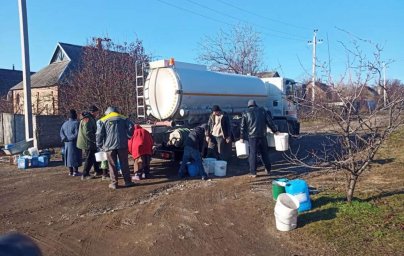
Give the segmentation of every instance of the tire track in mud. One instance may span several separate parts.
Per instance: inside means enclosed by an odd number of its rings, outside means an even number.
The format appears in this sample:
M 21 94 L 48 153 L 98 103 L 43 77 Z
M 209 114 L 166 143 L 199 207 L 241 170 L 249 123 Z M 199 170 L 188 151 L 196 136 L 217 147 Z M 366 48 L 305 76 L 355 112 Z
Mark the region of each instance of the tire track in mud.
M 47 234 L 46 238 L 45 236 L 38 234 L 34 234 L 36 235 L 30 235 L 40 246 L 42 251 L 45 251 L 42 249 L 46 249 L 47 252 L 51 251 L 53 256 L 54 255 L 59 255 L 74 256 L 78 256 L 82 255 L 76 252 L 69 246 L 64 243 L 52 238 L 53 236 L 49 234 Z

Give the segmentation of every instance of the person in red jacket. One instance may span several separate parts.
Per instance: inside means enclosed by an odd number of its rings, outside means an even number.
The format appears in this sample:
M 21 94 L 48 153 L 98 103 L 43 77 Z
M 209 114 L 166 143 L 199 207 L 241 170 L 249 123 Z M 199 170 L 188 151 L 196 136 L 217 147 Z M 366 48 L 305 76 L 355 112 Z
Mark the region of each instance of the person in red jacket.
M 129 139 L 128 144 L 129 153 L 130 153 L 135 161 L 134 166 L 135 175 L 134 178 L 135 180 L 139 180 L 142 178 L 148 178 L 150 171 L 150 164 L 153 146 L 154 142 L 152 137 L 150 133 L 139 125 L 135 125 L 135 128 L 132 137 Z

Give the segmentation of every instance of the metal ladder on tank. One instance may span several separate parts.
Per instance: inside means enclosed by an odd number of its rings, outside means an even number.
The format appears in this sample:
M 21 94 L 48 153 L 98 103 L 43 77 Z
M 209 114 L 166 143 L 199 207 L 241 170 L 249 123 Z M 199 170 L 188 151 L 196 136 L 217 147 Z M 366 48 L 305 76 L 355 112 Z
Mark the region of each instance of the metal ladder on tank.
M 145 97 L 144 93 L 145 77 L 145 70 L 148 66 L 143 62 L 141 63 L 136 63 L 135 67 L 136 79 L 136 102 L 137 118 L 143 120 L 147 119 L 146 118 L 146 112 Z

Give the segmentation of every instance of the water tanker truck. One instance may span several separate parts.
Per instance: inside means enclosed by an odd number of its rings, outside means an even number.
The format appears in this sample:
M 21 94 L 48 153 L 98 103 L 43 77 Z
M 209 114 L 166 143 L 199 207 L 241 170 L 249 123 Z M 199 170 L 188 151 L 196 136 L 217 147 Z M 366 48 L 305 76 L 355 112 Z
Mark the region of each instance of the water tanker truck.
M 254 99 L 259 107 L 263 107 L 272 114 L 275 123 L 280 131 L 298 135 L 300 129 L 297 114 L 297 106 L 293 100 L 295 83 L 293 80 L 281 77 L 260 77 L 209 71 L 205 65 L 200 65 L 175 61 L 170 60 L 151 61 L 148 75 L 144 85 L 144 101 L 147 115 L 160 121 L 150 127 L 155 141 L 159 146 L 156 151 L 158 157 L 167 158 L 178 158 L 174 155 L 182 150 L 182 144 L 187 135 L 188 129 L 207 122 L 213 105 L 218 105 L 231 116 L 234 138 L 239 139 L 239 125 L 242 112 L 246 111 L 248 99 Z

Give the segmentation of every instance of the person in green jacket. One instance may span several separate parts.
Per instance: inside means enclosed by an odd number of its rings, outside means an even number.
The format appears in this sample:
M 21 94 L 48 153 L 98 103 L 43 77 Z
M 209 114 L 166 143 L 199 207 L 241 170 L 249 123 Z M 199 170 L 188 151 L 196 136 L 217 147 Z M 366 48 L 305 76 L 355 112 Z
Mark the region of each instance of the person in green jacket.
M 90 170 L 94 165 L 95 174 L 100 176 L 100 171 L 99 166 L 95 159 L 95 153 L 97 152 L 96 139 L 96 134 L 97 128 L 96 119 L 98 115 L 99 109 L 94 105 L 90 107 L 88 113 L 87 111 L 82 113 L 83 117 L 80 122 L 79 130 L 77 142 L 77 148 L 84 150 L 85 160 L 84 167 L 83 171 L 82 180 L 86 180 L 94 178 L 90 174 Z

